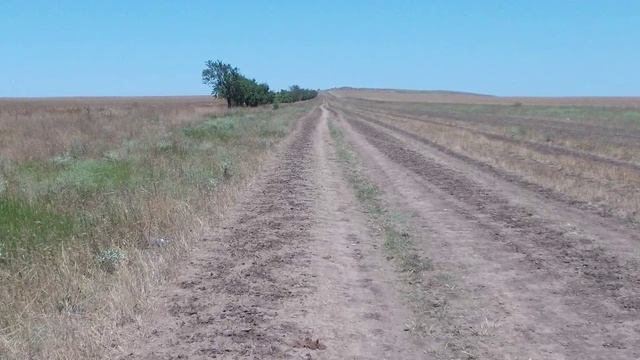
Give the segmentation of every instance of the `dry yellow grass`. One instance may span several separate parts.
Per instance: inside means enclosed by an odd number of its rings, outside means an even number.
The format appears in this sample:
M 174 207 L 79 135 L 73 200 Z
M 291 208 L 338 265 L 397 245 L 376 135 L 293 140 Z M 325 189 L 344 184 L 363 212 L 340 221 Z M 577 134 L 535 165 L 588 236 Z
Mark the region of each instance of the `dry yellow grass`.
M 285 137 L 292 123 L 308 109 L 308 103 L 285 106 L 276 111 L 269 109 L 241 110 L 223 115 L 226 110 L 207 99 L 100 100 L 30 102 L 14 107 L 29 110 L 15 114 L 4 106 L 0 118 L 0 145 L 3 157 L 0 166 L 0 347 L 0 359 L 78 359 L 101 358 L 117 340 L 121 326 L 134 321 L 149 304 L 149 292 L 173 273 L 175 264 L 189 251 L 190 243 L 202 238 L 222 217 L 280 139 Z
M 203 116 L 227 112 L 224 102 L 214 100 L 210 97 L 150 97 L 148 98 L 78 98 L 56 99 L 0 99 L 0 158 L 15 160 L 46 159 L 75 148 L 95 154 L 117 145 L 124 139 L 138 139 L 145 134 L 155 134 L 184 123 L 197 120 Z

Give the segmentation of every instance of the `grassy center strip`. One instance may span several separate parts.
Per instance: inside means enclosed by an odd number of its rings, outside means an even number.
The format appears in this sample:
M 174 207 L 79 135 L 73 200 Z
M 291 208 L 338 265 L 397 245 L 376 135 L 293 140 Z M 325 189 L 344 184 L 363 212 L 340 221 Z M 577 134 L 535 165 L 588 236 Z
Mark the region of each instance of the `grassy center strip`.
M 404 215 L 390 210 L 385 205 L 381 198 L 382 192 L 375 184 L 370 181 L 362 171 L 361 161 L 346 141 L 342 131 L 331 121 L 329 125 L 331 135 L 335 143 L 337 156 L 342 166 L 344 174 L 354 190 L 356 197 L 366 210 L 371 220 L 379 226 L 384 242 L 384 247 L 388 259 L 393 261 L 407 283 L 419 288 L 424 279 L 423 272 L 433 270 L 431 259 L 420 254 L 415 248 L 409 227 L 403 221 Z M 418 330 L 423 327 L 417 323 L 410 327 L 414 330 Z M 418 294 L 414 291 L 410 291 L 410 297 L 415 299 Z
M 435 266 L 430 258 L 416 248 L 416 243 L 430 240 L 416 237 L 416 233 L 407 222 L 408 216 L 402 212 L 396 211 L 386 204 L 382 198 L 383 192 L 363 173 L 361 160 L 345 139 L 339 127 L 330 121 L 330 132 L 335 144 L 337 156 L 347 180 L 352 186 L 357 198 L 366 210 L 372 222 L 379 225 L 379 230 L 384 241 L 384 249 L 389 260 L 393 261 L 397 270 L 402 274 L 401 278 L 406 286 L 402 290 L 415 317 L 407 325 L 407 329 L 416 336 L 429 337 L 432 341 L 425 343 L 425 351 L 437 359 L 464 358 L 476 358 L 473 354 L 478 352 L 478 341 L 490 336 L 497 325 L 486 318 L 479 324 L 469 324 L 456 317 L 455 313 L 459 310 L 455 302 L 467 297 L 466 291 L 458 286 L 459 280 L 450 271 Z

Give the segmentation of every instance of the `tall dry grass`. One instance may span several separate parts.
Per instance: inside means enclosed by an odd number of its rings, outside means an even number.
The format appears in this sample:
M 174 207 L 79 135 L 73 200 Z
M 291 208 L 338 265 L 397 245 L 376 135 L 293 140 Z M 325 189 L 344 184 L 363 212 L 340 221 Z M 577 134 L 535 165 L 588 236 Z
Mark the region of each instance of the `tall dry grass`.
M 241 111 L 226 114 L 214 107 L 215 117 L 196 111 L 193 104 L 169 103 L 176 111 L 165 113 L 163 104 L 132 104 L 124 102 L 92 113 L 100 116 L 71 115 L 67 118 L 53 109 L 48 117 L 46 108 L 21 115 L 19 122 L 1 117 L 2 139 L 20 140 L 2 144 L 3 158 L 0 168 L 0 324 L 0 359 L 81 359 L 100 358 L 119 342 L 119 330 L 124 324 L 135 322 L 149 304 L 148 296 L 151 290 L 172 275 L 175 263 L 188 252 L 192 242 L 202 238 L 222 217 L 277 143 L 286 136 L 292 123 L 308 109 L 308 104 L 285 106 L 276 111 L 264 109 Z
M 138 139 L 147 134 L 155 134 L 208 115 L 225 113 L 227 109 L 223 102 L 206 97 L 194 97 L 152 98 L 110 98 L 26 99 L 0 99 L 0 157 L 17 161 L 22 160 L 46 159 L 67 151 L 85 151 L 94 155 L 102 153 L 106 149 L 116 146 L 125 139 Z

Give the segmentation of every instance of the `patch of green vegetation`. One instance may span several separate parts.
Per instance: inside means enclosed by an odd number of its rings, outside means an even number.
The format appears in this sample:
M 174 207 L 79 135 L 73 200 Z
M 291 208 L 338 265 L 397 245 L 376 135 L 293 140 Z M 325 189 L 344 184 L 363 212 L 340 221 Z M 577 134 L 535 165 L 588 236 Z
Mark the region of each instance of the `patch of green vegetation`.
M 223 117 L 210 119 L 200 124 L 186 127 L 181 130 L 186 137 L 198 140 L 215 140 L 228 141 L 238 136 L 239 134 L 239 127 L 238 122 L 242 120 L 240 119 L 231 116 L 227 117 Z
M 634 124 L 640 126 L 640 111 L 625 111 L 622 116 L 625 121 L 631 124 Z
M 393 258 L 397 259 L 401 271 L 409 273 L 418 273 L 424 271 L 432 270 L 431 260 L 420 257 L 413 249 L 413 245 L 409 233 L 405 231 L 398 231 L 394 226 L 385 226 L 384 231 L 384 245 L 385 249 Z
M 527 132 L 527 129 L 521 126 L 512 126 L 510 129 L 510 133 L 512 137 L 522 137 L 526 136 Z
M 51 245 L 68 238 L 73 234 L 76 228 L 76 222 L 72 217 L 55 211 L 43 203 L 31 203 L 22 199 L 0 196 L 0 242 L 2 257 L 10 255 L 14 253 L 28 251 L 42 245 Z
M 122 160 L 100 159 L 89 159 L 76 162 L 64 171 L 60 172 L 56 180 L 59 184 L 68 185 L 84 190 L 106 189 L 110 189 L 126 185 L 131 179 L 134 172 L 134 168 L 131 162 Z
M 162 156 L 176 157 L 181 158 L 187 157 L 192 150 L 193 152 L 193 146 L 189 143 L 179 138 L 177 139 L 162 139 L 153 145 L 153 150 Z
M 15 164 L 4 161 L 0 163 L 0 250 L 4 257 L 21 249 L 44 249 L 63 240 L 70 240 L 98 248 L 114 244 L 135 243 L 147 235 L 140 228 L 140 220 L 147 215 L 144 209 L 148 200 L 159 194 L 173 202 L 187 202 L 216 190 L 220 184 L 243 177 L 246 171 L 243 161 L 266 149 L 265 142 L 270 144 L 287 135 L 290 124 L 306 107 L 284 105 L 277 111 L 269 110 L 254 112 L 239 111 L 231 114 L 215 117 L 170 130 L 167 135 L 125 140 L 119 147 L 104 150 L 103 157 L 93 158 L 80 154 L 63 153 L 48 160 L 24 161 Z M 154 218 L 161 233 L 168 234 L 170 225 Z
M 8 174 L 8 178 L 13 178 L 24 192 L 36 195 L 71 187 L 84 192 L 102 189 L 112 189 L 122 187 L 129 184 L 134 174 L 144 169 L 135 166 L 131 161 L 104 158 L 102 159 L 92 159 L 74 160 L 61 164 L 51 161 L 31 161 L 20 164 L 12 175 Z
M 19 177 L 23 177 L 28 178 L 33 181 L 39 182 L 43 181 L 52 180 L 56 175 L 63 167 L 53 162 L 41 161 L 37 161 L 27 161 L 20 164 L 16 167 L 16 172 Z
M 278 120 L 273 123 L 262 123 L 259 127 L 259 137 L 276 138 L 280 138 L 285 136 L 288 131 L 288 127 L 286 123 L 282 120 Z

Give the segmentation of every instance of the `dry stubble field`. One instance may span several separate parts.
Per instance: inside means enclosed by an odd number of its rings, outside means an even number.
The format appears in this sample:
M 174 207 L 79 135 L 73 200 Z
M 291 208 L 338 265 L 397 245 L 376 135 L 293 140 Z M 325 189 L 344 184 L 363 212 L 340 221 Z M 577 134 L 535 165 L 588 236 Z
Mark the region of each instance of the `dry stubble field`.
M 94 153 L 59 134 L 72 133 L 79 123 L 55 135 L 64 146 L 40 149 L 36 158 L 14 149 L 3 161 L 2 211 L 14 213 L 9 231 L 0 235 L 14 240 L 2 263 L 4 288 L 2 316 L 2 349 L 14 359 L 25 353 L 37 358 L 211 359 L 298 359 L 635 359 L 640 357 L 640 256 L 638 235 L 640 174 L 640 99 L 570 99 L 502 98 L 444 93 L 338 89 L 323 93 L 319 99 L 275 111 L 264 109 L 184 122 L 145 120 L 153 130 L 113 138 L 103 150 Z M 54 246 L 25 248 L 41 237 L 45 227 Z M 156 244 L 169 231 L 174 252 Z M 27 287 L 36 278 L 40 285 Z

